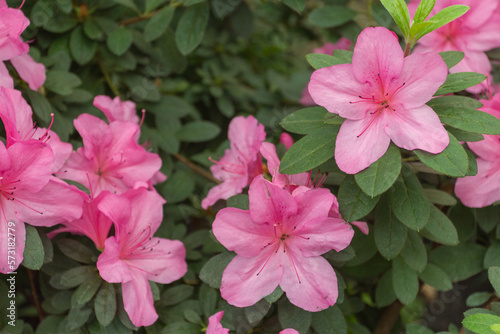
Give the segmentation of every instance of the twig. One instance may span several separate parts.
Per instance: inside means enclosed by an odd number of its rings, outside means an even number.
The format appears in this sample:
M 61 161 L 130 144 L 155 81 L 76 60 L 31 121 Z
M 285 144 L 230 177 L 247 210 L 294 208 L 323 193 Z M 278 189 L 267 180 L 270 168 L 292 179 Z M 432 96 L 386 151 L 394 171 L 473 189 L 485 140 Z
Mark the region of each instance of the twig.
M 392 330 L 398 319 L 400 314 L 400 312 L 403 306 L 398 300 L 385 309 L 385 310 L 377 325 L 377 326 L 373 334 L 389 334 Z
M 103 75 L 105 80 L 115 96 L 120 96 L 120 93 L 118 89 L 114 83 L 113 82 L 109 74 L 102 61 L 98 56 L 97 59 L 101 71 Z
M 176 158 L 181 162 L 197 173 L 201 175 L 207 179 L 217 184 L 221 183 L 221 181 L 220 181 L 215 178 L 208 172 L 202 168 L 196 165 L 183 155 L 177 153 L 172 155 Z
M 40 302 L 35 282 L 35 275 L 32 269 L 27 269 L 30 280 L 31 291 L 39 319 L 41 322 L 45 317 L 45 315 Z
M 125 19 L 119 22 L 118 24 L 122 26 L 124 26 L 139 22 L 150 18 L 154 16 L 155 14 L 159 12 L 159 10 L 158 10 L 142 15 L 136 17 Z

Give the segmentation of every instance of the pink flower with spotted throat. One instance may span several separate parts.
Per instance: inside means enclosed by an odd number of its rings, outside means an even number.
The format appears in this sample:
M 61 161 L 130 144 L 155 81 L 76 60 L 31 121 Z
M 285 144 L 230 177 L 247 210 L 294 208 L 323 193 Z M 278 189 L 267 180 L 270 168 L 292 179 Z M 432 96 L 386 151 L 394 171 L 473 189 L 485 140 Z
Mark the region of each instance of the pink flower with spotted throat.
M 292 304 L 311 312 L 321 311 L 335 304 L 338 294 L 336 274 L 330 264 L 321 255 L 333 249 L 340 251 L 349 245 L 354 233 L 353 229 L 341 220 L 328 216 L 333 202 L 333 196 L 328 189 L 308 189 L 298 188 L 293 194 L 260 177 L 256 177 L 250 186 L 249 193 L 249 210 L 242 210 L 234 208 L 226 208 L 219 211 L 213 224 L 214 235 L 227 248 L 237 254 L 222 273 L 221 296 L 231 304 L 238 307 L 251 306 L 280 286 Z
M 354 51 L 352 64 L 343 64 L 319 69 L 314 72 L 309 83 L 309 92 L 317 104 L 326 108 L 329 112 L 338 114 L 345 119 L 336 138 L 335 159 L 340 169 L 349 174 L 355 174 L 364 169 L 384 155 L 391 141 L 398 146 L 408 150 L 419 149 L 436 154 L 444 150 L 449 142 L 449 137 L 435 112 L 426 104 L 448 77 L 446 64 L 438 54 L 430 53 L 423 54 L 415 53 L 405 58 L 397 37 L 394 33 L 382 27 L 364 29 L 359 36 Z

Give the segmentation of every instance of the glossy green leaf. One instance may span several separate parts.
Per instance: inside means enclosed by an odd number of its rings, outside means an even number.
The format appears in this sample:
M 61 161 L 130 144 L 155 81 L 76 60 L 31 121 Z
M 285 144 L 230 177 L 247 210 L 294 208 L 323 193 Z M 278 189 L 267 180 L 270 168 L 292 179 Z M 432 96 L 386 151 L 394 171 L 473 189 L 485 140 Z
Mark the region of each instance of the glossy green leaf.
M 482 271 L 483 269 L 482 262 L 486 251 L 484 247 L 478 244 L 462 243 L 454 247 L 448 246 L 441 246 L 431 251 L 429 255 L 429 262 L 439 266 L 446 272 L 453 282 L 462 281 Z M 442 260 L 446 258 L 446 262 Z
M 478 84 L 482 82 L 486 79 L 486 75 L 474 72 L 461 72 L 459 73 L 453 73 L 449 74 L 446 80 L 440 88 L 436 92 L 434 95 L 435 96 L 443 95 L 461 91 Z
M 470 8 L 470 7 L 462 5 L 453 5 L 444 8 L 435 15 L 428 20 L 430 22 L 433 24 L 424 28 L 419 32 L 413 42 L 415 42 L 422 37 L 427 34 L 464 15 Z
M 94 56 L 97 50 L 97 42 L 90 39 L 84 34 L 82 26 L 78 26 L 77 28 L 72 31 L 70 38 L 69 46 L 73 59 L 80 65 L 84 65 L 88 63 Z
M 458 64 L 464 57 L 464 53 L 459 51 L 446 51 L 442 52 L 438 52 L 446 64 L 448 68 L 449 69 Z M 436 0 L 431 0 L 434 1 Z
M 446 206 L 454 206 L 457 202 L 456 198 L 448 193 L 444 191 L 438 189 L 428 188 L 424 188 L 423 190 L 425 194 L 431 203 Z
M 347 325 L 343 314 L 337 306 L 333 306 L 319 312 L 314 312 L 312 315 L 312 327 L 317 333 L 328 334 L 347 334 Z
M 408 8 L 404 0 L 381 0 L 381 2 L 393 18 L 403 34 L 405 38 L 409 38 L 410 20 L 410 16 Z
M 464 327 L 476 333 L 481 334 L 496 334 L 491 328 L 491 326 L 500 324 L 500 317 L 495 315 L 489 314 L 477 313 L 479 314 L 473 314 L 465 318 L 462 323 Z
M 428 16 L 431 12 L 434 7 L 436 0 L 422 0 L 419 4 L 413 18 L 413 21 L 417 23 L 419 22 L 423 22 Z
M 307 55 L 306 54 L 306 59 L 313 68 L 318 69 L 335 65 L 350 63 L 345 59 L 344 59 L 330 55 L 316 53 L 312 53 Z
M 325 115 L 328 113 L 325 108 L 321 107 L 309 107 L 311 108 L 300 109 L 285 117 L 279 124 L 286 130 L 290 132 L 301 134 L 307 134 L 313 132 L 317 129 L 325 126 Z
M 200 279 L 215 289 L 219 289 L 221 285 L 222 275 L 224 270 L 236 254 L 232 252 L 226 252 L 221 254 L 220 254 L 213 257 L 205 263 L 200 272 Z

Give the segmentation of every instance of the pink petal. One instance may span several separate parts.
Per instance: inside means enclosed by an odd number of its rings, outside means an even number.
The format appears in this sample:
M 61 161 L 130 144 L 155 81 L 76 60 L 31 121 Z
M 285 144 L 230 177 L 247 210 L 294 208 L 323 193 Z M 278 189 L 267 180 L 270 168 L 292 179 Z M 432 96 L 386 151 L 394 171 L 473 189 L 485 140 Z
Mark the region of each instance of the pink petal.
M 436 53 L 431 53 L 421 54 L 415 53 L 405 58 L 403 69 L 400 77 L 390 85 L 398 91 L 391 97 L 391 103 L 403 105 L 405 109 L 410 109 L 422 106 L 431 99 L 441 85 L 445 82 L 448 72 L 447 67 L 442 58 Z M 427 70 L 422 71 L 422 67 Z
M 92 159 L 96 153 L 100 151 L 100 147 L 104 147 L 109 146 L 113 139 L 108 126 L 104 121 L 90 114 L 81 114 L 73 123 L 82 138 L 85 150 L 84 151 L 85 155 L 88 159 Z
M 360 229 L 360 230 L 363 234 L 368 235 L 369 233 L 369 227 L 367 223 L 362 221 L 355 221 L 350 223 L 355 226 Z
M 221 199 L 225 200 L 233 196 L 242 192 L 244 186 L 241 186 L 241 182 L 239 182 L 239 179 L 233 179 L 235 180 L 226 181 L 211 188 L 208 193 L 206 197 L 202 200 L 201 205 L 203 209 L 207 210 L 211 206 Z
M 11 165 L 11 160 L 9 154 L 5 145 L 1 140 L 0 143 L 0 171 L 4 171 L 9 169 Z
M 249 190 L 249 207 L 252 220 L 257 223 L 269 223 L 271 224 L 284 222 L 289 217 L 297 213 L 297 204 L 289 192 L 271 183 L 261 176 L 255 178 L 251 184 Z
M 479 208 L 489 206 L 500 199 L 500 161 L 492 162 L 486 161 L 482 159 L 477 159 L 478 169 L 477 175 L 457 179 L 455 186 L 455 193 L 465 206 Z
M 309 221 L 305 224 L 298 226 L 296 230 L 291 233 L 291 237 L 289 243 L 289 247 L 294 249 L 294 253 L 300 251 L 306 257 L 311 257 L 318 256 L 334 249 L 338 252 L 342 250 L 348 246 L 353 238 L 354 232 L 351 226 L 342 220 L 335 218 L 316 218 L 316 219 Z
M 293 329 L 285 329 L 281 331 L 280 330 L 280 334 L 299 334 L 299 332 L 297 330 Z
M 282 252 L 275 253 L 275 248 L 269 247 L 264 250 L 259 255 L 252 258 L 245 258 L 238 255 L 232 260 L 223 272 L 221 288 L 220 287 L 221 295 L 229 304 L 239 307 L 251 306 L 274 291 L 280 282 L 283 273 L 283 269 L 280 262 L 282 256 Z
M 12 78 L 8 70 L 2 61 L 0 61 L 0 87 L 4 87 L 12 89 L 14 88 L 14 83 Z
M 32 112 L 31 108 L 24 99 L 19 91 L 2 87 L 0 90 L 0 103 L 3 107 L 0 107 L 0 117 L 4 124 L 7 135 L 7 146 L 10 146 L 15 141 L 31 139 L 33 128 Z
M 108 238 L 105 242 L 105 247 L 103 252 L 98 258 L 97 264 L 97 268 L 101 277 L 106 281 L 112 283 L 122 283 L 131 281 L 133 278 L 132 272 L 130 268 L 127 263 L 120 258 L 121 252 L 121 248 L 114 236 Z
M 116 97 L 113 99 L 105 95 L 100 95 L 95 97 L 93 102 L 94 106 L 100 110 L 105 114 L 107 118 L 110 123 L 117 120 L 120 121 L 129 121 L 135 124 L 139 124 L 139 117 L 137 116 L 135 103 L 131 101 L 121 101 L 120 97 Z
M 60 140 L 59 136 L 54 132 L 52 130 L 48 130 L 48 138 L 50 139 L 43 141 L 49 145 L 53 152 L 54 156 L 54 163 L 53 172 L 56 172 L 60 170 L 66 161 L 71 155 L 73 150 L 73 146 L 69 143 L 64 142 Z M 36 139 L 41 137 L 47 133 L 47 129 L 43 128 L 36 128 L 36 129 L 32 137 Z
M 345 120 L 341 127 L 336 140 L 335 159 L 338 166 L 341 170 L 349 174 L 355 174 L 364 169 L 384 155 L 388 148 L 390 143 L 390 139 L 384 130 L 385 126 L 385 117 L 380 112 L 367 118 L 357 121 Z
M 245 257 L 252 257 L 257 256 L 268 243 L 275 239 L 273 226 L 266 223 L 262 224 L 258 224 L 253 221 L 248 210 L 242 210 L 234 208 L 224 208 L 218 212 L 212 226 L 215 237 L 230 251 L 234 251 L 239 255 Z
M 476 29 L 472 28 L 472 32 L 471 36 L 467 40 L 467 45 L 470 50 L 481 51 L 487 51 L 496 48 L 500 47 L 500 40 L 498 37 L 498 32 L 500 29 L 500 13 L 496 12 L 493 13 L 489 12 L 486 17 L 492 14 L 489 18 L 487 22 Z M 487 10 L 487 9 L 482 2 L 475 7 L 479 8 Z M 491 5 L 498 5 L 497 1 L 489 0 Z
M 290 223 L 297 227 L 299 229 L 307 225 L 309 221 L 327 218 L 334 199 L 334 196 L 329 189 L 323 189 L 312 189 L 295 196 L 293 197 L 297 203 L 298 210 L 296 215 L 290 217 Z
M 294 143 L 293 139 L 291 135 L 285 132 L 283 132 L 280 136 L 280 143 L 282 143 L 285 147 L 288 150 Z
M 373 28 L 365 28 L 358 37 L 354 50 L 352 62 L 354 75 L 359 82 L 363 83 L 367 82 L 372 84 L 374 88 L 377 87 L 389 87 L 392 81 L 400 76 L 403 67 L 404 53 L 400 45 L 396 34 L 383 27 L 377 27 Z
M 20 39 L 20 35 L 29 24 L 29 20 L 25 16 L 21 10 L 10 8 L 2 8 L 0 11 L 0 61 L 8 60 L 20 55 L 28 53 L 29 45 Z
M 16 225 L 12 226 L 8 225 L 9 221 L 6 221 L 4 215 L 0 215 L 0 273 L 5 274 L 16 271 L 23 260 L 23 254 L 25 247 L 25 241 L 26 237 L 25 226 L 23 222 L 9 220 Z M 3 199 L 0 199 L 0 210 L 4 211 L 4 206 Z M 10 247 L 15 243 L 14 248 Z
M 312 98 L 307 86 L 303 89 L 302 94 L 302 95 L 299 101 L 298 102 L 303 105 L 306 106 L 315 106 L 316 104 Z
M 267 161 L 267 167 L 272 177 L 272 182 L 278 186 L 282 188 L 289 183 L 288 176 L 284 174 L 280 174 L 279 171 L 280 161 L 277 155 L 275 145 L 271 143 L 263 142 L 260 149 L 260 152 Z
M 224 310 L 219 312 L 209 317 L 209 322 L 206 333 L 209 334 L 229 334 L 229 329 L 227 329 L 223 328 L 220 322 L 224 314 Z
M 259 123 L 253 116 L 249 116 L 246 118 L 242 116 L 235 117 L 230 123 L 228 130 L 228 136 L 232 149 L 240 153 L 247 162 L 255 160 L 260 148 L 260 144 L 266 139 L 266 134 L 263 125 Z
M 323 68 L 317 70 L 312 74 L 308 89 L 315 103 L 326 108 L 329 112 L 338 114 L 342 117 L 349 119 L 363 119 L 367 113 L 375 111 L 378 107 L 374 104 L 368 103 L 351 103 L 359 100 L 359 96 L 371 96 L 373 89 L 370 84 L 359 80 L 354 76 L 353 65 L 349 64 L 341 64 Z
M 488 161 L 495 161 L 500 160 L 500 136 L 484 135 L 484 140 L 477 142 L 468 142 L 467 144 L 471 150 L 475 153 L 482 159 Z
M 43 64 L 35 62 L 32 57 L 28 54 L 24 54 L 14 58 L 10 60 L 12 64 L 15 68 L 21 78 L 28 83 L 30 89 L 35 90 L 42 86 L 46 79 L 45 68 Z
M 306 258 L 289 251 L 289 255 L 293 260 L 293 265 L 291 262 L 285 266 L 282 280 L 280 285 L 282 289 L 286 294 L 291 303 L 307 311 L 316 312 L 323 310 L 335 304 L 338 294 L 337 278 L 335 272 L 327 260 L 321 257 L 312 257 Z
M 138 327 L 143 326 L 150 326 L 159 318 L 154 307 L 154 303 L 151 289 L 147 279 L 140 275 L 134 275 L 131 281 L 122 284 L 122 290 L 124 307 L 130 319 L 134 325 Z
M 391 117 L 388 121 L 385 131 L 391 140 L 398 146 L 408 150 L 420 149 L 435 154 L 442 152 L 449 145 L 449 136 L 447 132 L 444 128 L 436 113 L 426 105 L 413 109 L 403 110 L 400 108 L 391 113 Z

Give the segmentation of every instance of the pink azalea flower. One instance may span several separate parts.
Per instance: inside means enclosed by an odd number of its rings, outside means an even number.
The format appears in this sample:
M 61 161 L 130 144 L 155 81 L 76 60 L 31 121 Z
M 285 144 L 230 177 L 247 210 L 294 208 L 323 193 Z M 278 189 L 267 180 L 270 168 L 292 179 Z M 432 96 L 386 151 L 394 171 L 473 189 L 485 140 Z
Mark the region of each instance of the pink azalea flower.
M 129 121 L 133 123 L 138 125 L 140 120 L 136 113 L 136 106 L 134 102 L 130 101 L 121 101 L 120 97 L 116 97 L 113 99 L 105 95 L 100 95 L 95 97 L 93 102 L 94 106 L 100 110 L 105 114 L 107 118 L 110 123 L 114 121 Z
M 0 141 L 0 261 L 0 273 L 6 273 L 15 270 L 22 261 L 25 244 L 25 230 L 24 223 L 36 226 L 52 226 L 67 220 L 71 221 L 80 217 L 82 212 L 82 204 L 83 200 L 80 192 L 74 186 L 70 186 L 52 176 L 53 155 L 50 147 L 39 141 L 31 140 L 23 142 L 18 142 L 7 147 Z M 15 269 L 8 267 L 8 255 L 7 238 L 9 232 L 13 232 L 16 236 L 15 253 Z M 14 229 L 9 229 L 9 222 L 15 223 Z
M 485 139 L 478 142 L 472 142 L 466 143 L 469 147 L 478 157 L 477 159 L 478 171 L 477 175 L 457 179 L 455 187 L 455 194 L 462 202 L 466 206 L 479 208 L 488 206 L 500 200 L 500 135 L 484 135 Z M 480 110 L 488 113 L 500 119 L 500 94 L 496 94 L 491 100 L 480 100 L 484 105 Z
M 53 172 L 57 172 L 69 157 L 73 149 L 71 144 L 67 143 L 61 141 L 56 133 L 50 130 L 43 128 L 36 128 L 32 120 L 32 109 L 24 99 L 19 91 L 12 89 L 0 87 L 0 117 L 4 124 L 7 137 L 7 147 L 16 142 L 34 139 L 40 140 L 49 145 L 53 151 L 54 157 L 54 165 Z
M 335 304 L 338 294 L 336 274 L 332 267 L 321 255 L 333 249 L 340 251 L 349 245 L 354 233 L 351 227 L 339 219 L 327 217 L 333 202 L 333 195 L 326 189 L 299 190 L 291 194 L 261 177 L 256 177 L 250 186 L 249 194 L 250 210 L 242 210 L 234 208 L 225 208 L 219 211 L 213 224 L 214 235 L 227 248 L 237 254 L 223 272 L 221 291 L 221 296 L 234 306 L 243 307 L 252 305 L 275 290 L 278 284 L 286 294 L 291 303 L 308 311 L 314 312 L 323 310 Z
M 336 140 L 335 159 L 340 169 L 349 174 L 354 174 L 366 168 L 381 157 L 387 150 L 391 140 L 398 146 L 408 150 L 420 149 L 434 154 L 439 153 L 446 148 L 449 142 L 449 136 L 434 111 L 425 104 L 446 80 L 447 68 L 444 62 L 438 54 L 413 54 L 405 58 L 396 35 L 383 27 L 365 28 L 359 36 L 354 51 L 352 64 L 342 64 L 316 70 L 312 75 L 309 90 L 316 103 L 326 108 L 329 112 L 338 114 L 346 119 L 342 125 Z
M 29 87 L 33 90 L 37 90 L 42 86 L 46 79 L 45 68 L 43 64 L 35 62 L 29 54 L 25 54 L 11 59 L 10 61 L 16 70 L 18 74 L 22 79 L 28 83 Z
M 261 148 L 261 154 L 267 161 L 268 169 L 272 177 L 272 182 L 282 188 L 286 189 L 291 193 L 298 188 L 302 186 L 310 189 L 317 188 L 321 188 L 326 178 L 326 174 L 321 177 L 316 176 L 315 180 L 311 181 L 311 173 L 313 172 L 287 175 L 289 174 L 280 174 L 279 171 L 280 161 L 277 155 L 275 146 L 271 143 L 263 142 Z M 330 217 L 344 220 L 339 211 L 339 205 L 336 197 L 333 194 L 333 203 L 329 215 Z M 350 222 L 360 229 L 366 236 L 369 232 L 369 228 L 367 222 L 358 221 Z M 291 143 L 290 146 L 294 143 L 290 136 Z
M 442 0 L 437 2 L 431 14 L 431 16 L 444 8 L 454 5 L 467 5 L 471 9 L 461 17 L 421 38 L 414 52 L 431 52 L 454 51 L 462 51 L 465 55 L 464 59 L 450 70 L 451 73 L 464 72 L 472 71 L 482 73 L 488 76 L 491 71 L 491 65 L 485 51 L 500 47 L 500 37 L 498 33 L 500 30 L 500 8 L 498 0 L 485 0 L 481 1 L 467 0 Z M 487 82 L 482 83 L 466 90 L 472 93 L 478 93 L 487 88 Z M 413 0 L 409 7 L 416 11 L 419 1 Z
M 344 37 L 342 37 L 335 43 L 329 43 L 331 42 L 326 43 L 321 47 L 314 49 L 312 53 L 318 53 L 323 54 L 332 55 L 334 51 L 340 49 L 344 50 L 348 50 L 351 46 L 351 41 Z M 309 92 L 307 85 L 302 92 L 302 96 L 299 103 L 305 106 L 312 106 L 316 105 Z
M 283 132 L 280 136 L 280 143 L 281 143 L 285 146 L 287 150 L 292 146 L 294 142 L 293 139 L 290 134 Z
M 209 334 L 229 334 L 229 329 L 227 329 L 223 328 L 220 322 L 224 314 L 224 310 L 219 312 L 209 317 L 209 322 L 206 333 Z
M 230 143 L 230 149 L 226 150 L 224 156 L 214 165 L 210 169 L 215 178 L 222 181 L 222 183 L 211 188 L 206 198 L 203 199 L 201 205 L 205 209 L 217 202 L 220 199 L 226 199 L 242 192 L 243 188 L 250 184 L 254 177 L 262 173 L 262 161 L 259 152 L 261 143 L 265 140 L 266 134 L 263 126 L 252 116 L 245 117 L 239 116 L 234 118 L 229 124 L 228 135 Z
M 97 195 L 102 191 L 107 190 L 113 193 L 120 193 L 139 184 L 147 183 L 159 171 L 161 164 L 161 158 L 156 154 L 148 152 L 135 141 L 134 137 L 138 130 L 138 126 L 130 122 L 114 121 L 109 125 L 97 117 L 87 114 L 82 114 L 74 121 L 75 127 L 82 137 L 84 145 L 72 154 L 58 174 L 62 178 L 76 181 L 82 184 Z
M 98 209 L 98 205 L 109 192 L 105 191 L 99 194 L 95 199 L 88 198 L 83 204 L 83 210 L 82 215 L 79 219 L 62 223 L 63 227 L 57 229 L 49 234 L 51 238 L 57 234 L 65 232 L 68 232 L 73 234 L 84 235 L 91 239 L 95 244 L 97 249 L 104 251 L 105 241 L 108 237 L 109 232 L 112 225 L 112 221 Z
M 153 324 L 158 317 L 153 304 L 153 297 L 148 281 L 167 284 L 179 279 L 187 272 L 187 266 L 185 259 L 186 250 L 180 241 L 153 237 L 163 218 L 163 205 L 165 201 L 157 194 L 143 188 L 128 190 L 121 195 L 107 194 L 97 206 L 115 225 L 115 235 L 106 240 L 104 251 L 98 258 L 97 267 L 102 278 L 111 283 L 122 283 L 122 287 L 124 307 L 132 322 L 136 326 L 148 326 Z
M 299 332 L 297 330 L 293 329 L 285 329 L 281 331 L 280 334 L 299 334 Z

